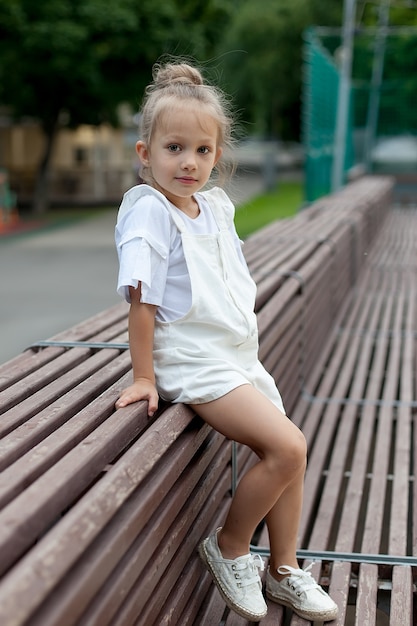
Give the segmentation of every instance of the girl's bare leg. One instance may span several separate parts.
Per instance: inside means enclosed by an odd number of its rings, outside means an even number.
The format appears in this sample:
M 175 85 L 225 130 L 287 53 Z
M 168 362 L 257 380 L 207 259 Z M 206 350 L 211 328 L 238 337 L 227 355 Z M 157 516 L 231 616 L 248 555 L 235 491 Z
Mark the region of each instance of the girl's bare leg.
M 302 498 L 304 482 L 304 474 L 305 468 L 296 476 L 293 482 L 288 485 L 277 502 L 266 517 L 266 522 L 268 530 L 270 547 L 270 573 L 279 580 L 283 577 L 277 573 L 278 566 L 287 565 L 297 568 L 298 564 L 296 557 L 299 524 L 302 510 Z
M 239 387 L 217 400 L 207 403 L 193 406 L 194 410 L 215 429 L 230 439 L 249 446 L 259 457 L 259 462 L 247 472 L 239 482 L 225 523 L 218 537 L 219 547 L 224 558 L 233 559 L 248 553 L 251 539 L 257 526 L 262 519 L 267 518 L 274 564 L 276 560 L 281 560 L 276 567 L 284 563 L 297 567 L 295 551 L 303 492 L 303 481 L 306 459 L 306 446 L 304 437 L 297 427 L 272 403 L 252 386 L 248 384 Z

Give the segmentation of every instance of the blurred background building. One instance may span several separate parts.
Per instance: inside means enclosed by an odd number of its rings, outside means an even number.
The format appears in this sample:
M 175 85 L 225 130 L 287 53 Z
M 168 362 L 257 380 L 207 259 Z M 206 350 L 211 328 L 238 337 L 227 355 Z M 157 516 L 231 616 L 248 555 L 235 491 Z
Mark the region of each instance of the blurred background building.
M 134 123 L 133 113 L 128 106 L 119 107 L 119 118 L 120 124 L 117 128 L 106 123 L 98 126 L 88 125 L 81 125 L 75 129 L 62 127 L 57 134 L 48 175 L 49 181 L 49 200 L 52 205 L 91 205 L 107 203 L 118 203 L 124 191 L 137 182 L 137 164 L 134 147 L 137 137 L 137 127 Z M 25 206 L 30 204 L 34 192 L 39 163 L 42 156 L 45 139 L 39 124 L 35 119 L 28 119 L 15 124 L 4 109 L 0 117 L 0 161 L 9 173 L 9 182 L 17 197 L 20 206 Z

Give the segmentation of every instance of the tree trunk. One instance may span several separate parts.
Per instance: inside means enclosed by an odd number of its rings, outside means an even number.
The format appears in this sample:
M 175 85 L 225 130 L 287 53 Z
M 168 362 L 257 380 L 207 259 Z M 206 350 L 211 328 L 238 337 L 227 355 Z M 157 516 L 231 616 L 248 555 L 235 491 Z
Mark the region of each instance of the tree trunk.
M 32 203 L 32 211 L 36 214 L 41 214 L 46 212 L 49 207 L 49 176 L 50 162 L 58 128 L 58 114 L 55 119 L 43 127 L 45 138 L 45 146 L 43 155 L 39 165 L 36 180 Z

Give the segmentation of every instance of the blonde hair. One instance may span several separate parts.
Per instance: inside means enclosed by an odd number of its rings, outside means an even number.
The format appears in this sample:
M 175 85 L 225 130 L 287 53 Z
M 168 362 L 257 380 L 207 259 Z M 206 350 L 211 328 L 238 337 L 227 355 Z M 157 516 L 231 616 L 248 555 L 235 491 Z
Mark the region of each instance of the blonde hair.
M 217 123 L 218 127 L 218 147 L 223 148 L 223 152 L 229 153 L 233 143 L 232 134 L 233 122 L 228 101 L 224 93 L 215 86 L 206 84 L 199 69 L 185 62 L 170 62 L 164 65 L 155 64 L 153 68 L 153 82 L 149 84 L 145 91 L 145 95 L 140 113 L 140 139 L 149 146 L 155 129 L 163 114 L 167 112 L 175 103 L 182 102 L 190 103 L 194 100 L 199 108 L 203 105 Z M 233 164 L 231 160 L 220 159 L 216 165 L 216 169 L 223 183 L 233 171 Z M 143 167 L 141 177 L 145 182 L 152 183 L 152 176 L 149 168 Z

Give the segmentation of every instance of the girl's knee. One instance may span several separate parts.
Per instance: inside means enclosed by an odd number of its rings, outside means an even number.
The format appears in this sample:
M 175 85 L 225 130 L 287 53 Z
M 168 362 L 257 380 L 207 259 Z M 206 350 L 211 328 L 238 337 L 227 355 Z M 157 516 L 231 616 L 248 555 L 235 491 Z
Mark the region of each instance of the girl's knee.
M 302 432 L 295 426 L 285 440 L 279 439 L 276 445 L 271 451 L 269 458 L 271 465 L 281 477 L 286 474 L 291 477 L 305 470 L 307 459 L 307 446 L 305 438 Z
M 303 433 L 298 429 L 297 430 L 289 452 L 292 458 L 294 463 L 297 467 L 301 469 L 305 469 L 307 461 L 307 445 L 305 437 Z
M 285 447 L 285 453 L 286 464 L 295 471 L 296 470 L 300 470 L 306 466 L 307 450 L 307 446 L 305 438 L 302 432 L 297 429 L 293 434 L 292 438 L 288 441 Z

